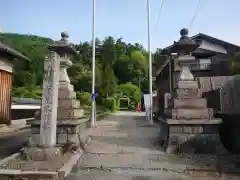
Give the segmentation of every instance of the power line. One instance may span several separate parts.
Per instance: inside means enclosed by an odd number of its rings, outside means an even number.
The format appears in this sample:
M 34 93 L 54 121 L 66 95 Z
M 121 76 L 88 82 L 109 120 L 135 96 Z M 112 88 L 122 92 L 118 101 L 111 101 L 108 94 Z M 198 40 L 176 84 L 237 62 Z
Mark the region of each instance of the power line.
M 192 19 L 191 18 L 188 28 L 189 26 L 189 30 L 191 28 L 198 14 L 202 8 L 204 3 L 204 0 L 199 0 L 198 3 L 197 7 L 193 16 Z
M 165 0 L 161 0 L 161 4 L 158 12 L 158 16 L 156 26 L 157 29 L 158 27 L 158 26 L 161 14 L 163 9 L 164 1 Z

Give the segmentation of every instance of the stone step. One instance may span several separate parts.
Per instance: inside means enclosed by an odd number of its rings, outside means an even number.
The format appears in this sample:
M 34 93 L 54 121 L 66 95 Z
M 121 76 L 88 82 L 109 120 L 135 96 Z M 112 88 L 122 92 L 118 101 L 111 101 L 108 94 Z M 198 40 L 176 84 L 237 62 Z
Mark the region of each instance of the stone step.
M 169 113 L 171 113 L 168 115 L 172 115 L 169 117 L 172 117 L 174 119 L 187 119 L 185 120 L 192 119 L 212 119 L 213 116 L 212 109 L 207 108 L 205 109 L 187 109 L 181 108 L 183 109 L 173 109 L 168 112 Z
M 182 173 L 176 173 L 175 171 L 167 170 L 152 170 L 146 169 L 142 170 L 135 169 L 131 169 L 131 171 L 127 169 L 117 169 L 105 168 L 107 169 L 96 167 L 90 168 L 80 168 L 75 172 L 70 173 L 66 179 L 67 180 L 93 180 L 91 179 L 100 180 L 159 180 L 168 179 L 187 180 L 191 180 L 195 179 L 191 177 Z
M 203 109 L 207 108 L 207 102 L 205 98 L 200 98 L 202 99 L 175 99 L 173 100 L 174 106 L 174 108 L 194 108 L 198 109 L 202 108 Z
M 59 120 L 63 120 L 76 119 L 80 118 L 84 116 L 84 110 L 82 109 L 68 109 L 64 110 L 62 109 L 58 109 L 57 119 Z

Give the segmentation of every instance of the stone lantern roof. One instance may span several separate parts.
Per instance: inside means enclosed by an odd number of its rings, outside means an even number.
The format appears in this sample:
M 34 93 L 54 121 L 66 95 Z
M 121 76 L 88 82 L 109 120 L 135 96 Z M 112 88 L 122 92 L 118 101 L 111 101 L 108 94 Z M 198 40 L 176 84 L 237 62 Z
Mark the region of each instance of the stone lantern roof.
M 68 55 L 76 55 L 78 54 L 76 50 L 73 48 L 73 44 L 70 43 L 68 39 L 69 38 L 69 34 L 66 32 L 62 32 L 61 35 L 61 40 L 57 41 L 52 45 L 48 45 L 49 50 L 53 51 L 61 55 L 61 56 Z
M 25 60 L 30 61 L 30 59 L 19 52 L 2 43 L 1 41 L 0 43 L 0 57 L 1 55 L 6 56 L 11 56 L 9 57 Z
M 197 49 L 200 45 L 200 42 L 193 41 L 192 39 L 188 37 L 188 33 L 189 33 L 188 29 L 184 28 L 180 31 L 180 33 L 181 37 L 179 41 L 175 42 L 175 40 L 173 45 L 170 49 L 170 52 L 173 53 L 188 53 L 192 52 Z

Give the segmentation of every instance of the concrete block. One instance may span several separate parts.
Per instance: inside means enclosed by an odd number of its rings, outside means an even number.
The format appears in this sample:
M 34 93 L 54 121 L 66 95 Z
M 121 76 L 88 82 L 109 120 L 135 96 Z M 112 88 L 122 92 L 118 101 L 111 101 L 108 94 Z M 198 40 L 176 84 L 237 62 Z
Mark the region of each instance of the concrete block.
M 199 88 L 198 85 L 197 81 L 179 81 L 178 84 L 178 88 L 181 89 L 187 89 L 185 88 L 194 89 L 198 89 Z
M 58 109 L 57 119 L 59 120 L 63 120 L 76 119 L 80 118 L 84 116 L 84 110 L 82 109 L 69 109 L 61 110 L 63 109 Z
M 79 150 L 80 151 L 75 152 L 77 153 L 72 156 L 71 157 L 67 163 L 63 165 L 64 166 L 60 168 L 58 174 L 58 178 L 61 179 L 66 179 L 65 177 L 70 174 L 73 168 L 77 163 L 81 156 L 82 156 L 83 152 Z
M 81 125 L 69 126 L 67 123 L 64 127 L 63 125 L 57 127 L 57 134 L 75 134 L 79 132 L 79 126 Z
M 88 121 L 87 121 L 83 123 L 79 126 L 79 132 L 81 133 L 85 131 L 88 127 Z
M 183 133 L 192 134 L 203 133 L 203 127 L 201 126 L 183 126 Z
M 40 134 L 40 127 L 31 127 L 31 133 L 34 134 Z
M 204 108 L 202 109 L 207 108 L 207 103 L 206 99 L 202 99 L 204 98 L 200 99 L 174 99 L 174 108 Z
M 209 119 L 209 109 L 205 108 L 207 109 L 172 109 L 172 118 L 175 119 L 206 119 L 204 118 Z
M 35 146 L 40 144 L 40 134 L 31 134 L 31 136 L 29 138 L 30 144 L 31 146 Z
M 198 89 L 177 89 L 176 92 L 176 97 L 180 99 L 190 99 L 201 98 L 202 96 L 201 91 Z
M 56 137 L 57 144 L 66 144 L 68 140 L 69 141 L 73 143 L 78 145 L 79 143 L 79 139 L 77 134 L 57 134 L 57 139 Z
M 170 126 L 169 129 L 169 133 L 182 133 L 183 129 L 182 131 L 183 127 L 179 125 L 180 126 L 176 125 L 174 126 Z
M 75 99 L 59 99 L 58 102 L 58 109 L 66 109 L 79 108 L 80 106 L 80 101 L 79 101 Z
M 204 126 L 200 125 L 170 125 L 169 130 L 170 128 L 169 132 L 172 133 L 181 133 L 192 134 L 203 133 L 204 131 Z
M 59 147 L 43 148 L 33 147 L 29 147 L 24 149 L 26 153 L 31 159 L 31 160 L 38 161 L 42 161 L 51 159 L 56 157 L 61 156 L 61 148 Z
M 218 125 L 222 123 L 222 119 L 218 118 L 208 119 L 210 118 L 202 119 L 175 119 L 167 118 L 165 122 L 163 122 L 169 125 L 181 125 L 185 124 L 186 125 L 200 125 L 198 124 L 207 125 Z
M 76 92 L 67 90 L 65 89 L 60 89 L 59 87 L 58 98 L 59 100 L 68 99 L 76 99 Z

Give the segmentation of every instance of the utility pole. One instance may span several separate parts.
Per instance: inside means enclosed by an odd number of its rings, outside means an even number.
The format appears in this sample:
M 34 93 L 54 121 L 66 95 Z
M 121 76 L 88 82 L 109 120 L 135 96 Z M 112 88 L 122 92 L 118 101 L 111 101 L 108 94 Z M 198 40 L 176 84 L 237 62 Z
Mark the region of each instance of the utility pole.
M 148 44 L 149 60 L 149 86 L 150 102 L 150 108 L 149 106 L 150 114 L 150 123 L 153 124 L 153 108 L 152 104 L 153 99 L 152 86 L 152 62 L 151 45 L 151 31 L 150 22 L 151 24 L 150 19 L 151 21 L 150 14 L 150 0 L 147 0 L 147 4 L 148 18 Z
M 91 126 L 95 127 L 96 117 L 96 111 L 95 96 L 94 98 L 95 94 L 95 0 L 93 0 L 92 13 L 93 13 L 92 26 L 92 111 Z
M 140 92 L 140 113 L 141 111 L 142 106 L 141 105 L 142 101 L 142 97 L 141 84 L 141 76 L 139 76 L 138 81 L 139 86 L 138 84 Z

